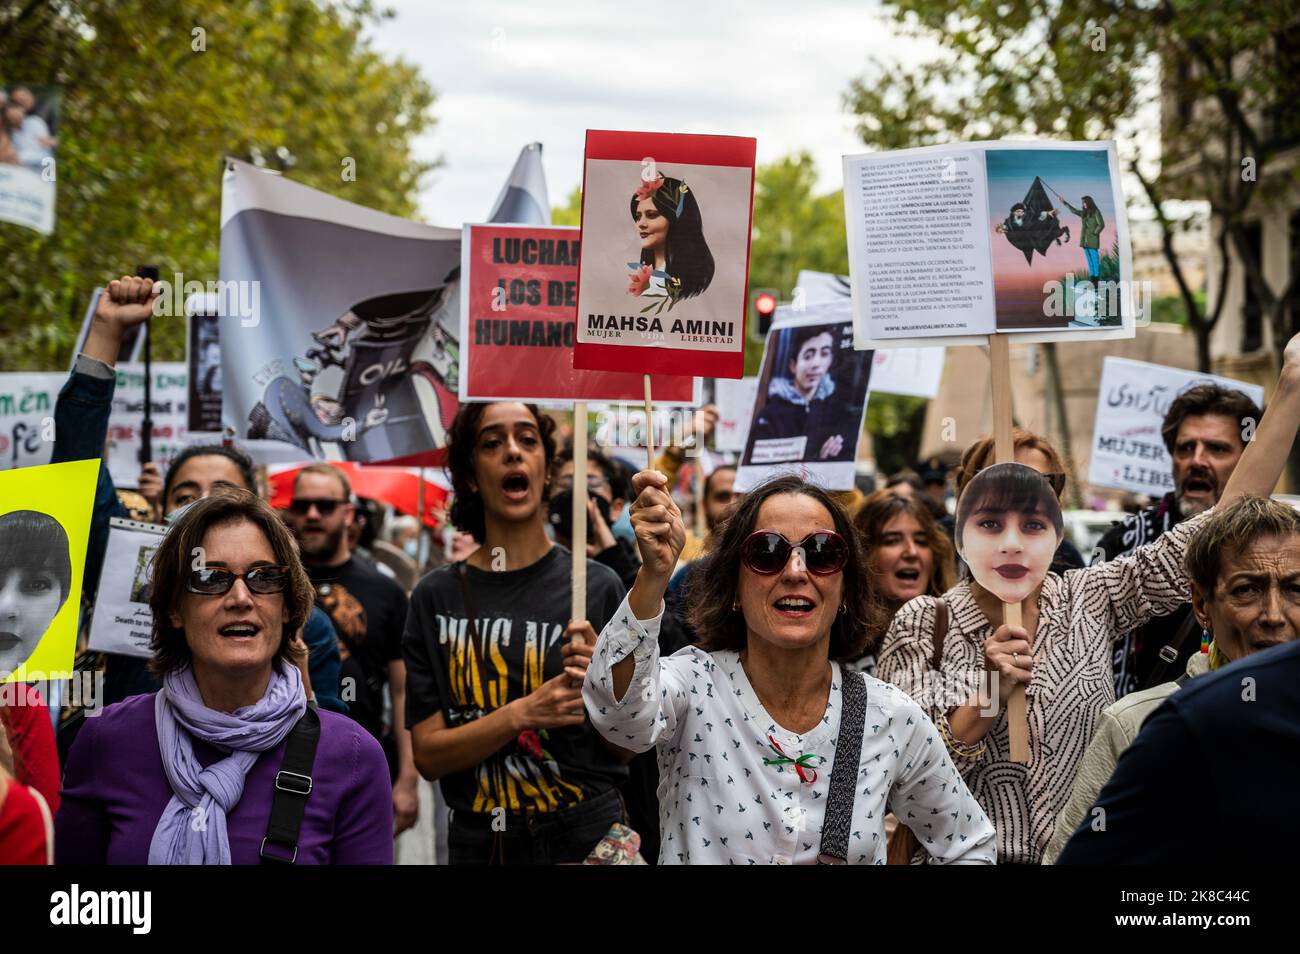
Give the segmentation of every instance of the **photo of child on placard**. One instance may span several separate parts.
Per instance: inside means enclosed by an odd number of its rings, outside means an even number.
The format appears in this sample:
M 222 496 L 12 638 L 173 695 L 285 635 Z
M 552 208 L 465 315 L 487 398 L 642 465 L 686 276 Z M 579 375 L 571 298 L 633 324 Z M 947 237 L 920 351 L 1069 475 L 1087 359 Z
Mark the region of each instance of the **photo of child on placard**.
M 1035 592 L 1045 577 L 1063 537 L 1063 520 L 1058 497 L 1049 480 L 1041 473 L 1023 464 L 1005 463 L 990 466 L 976 475 L 962 492 L 956 512 L 955 539 L 958 552 L 966 563 L 974 580 L 1005 603 L 1020 603 Z
M 72 576 L 69 538 L 62 525 L 49 514 L 33 510 L 15 510 L 0 516 L 0 679 L 16 671 L 28 661 L 70 595 Z

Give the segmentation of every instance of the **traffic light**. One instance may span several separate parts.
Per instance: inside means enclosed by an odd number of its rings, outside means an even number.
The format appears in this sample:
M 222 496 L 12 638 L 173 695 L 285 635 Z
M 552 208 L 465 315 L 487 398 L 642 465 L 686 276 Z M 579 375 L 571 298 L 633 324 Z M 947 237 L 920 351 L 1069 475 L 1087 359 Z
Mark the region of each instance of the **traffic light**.
M 779 296 L 776 289 L 758 289 L 751 292 L 751 325 L 760 339 L 764 339 L 772 323 L 773 317 L 779 302 Z

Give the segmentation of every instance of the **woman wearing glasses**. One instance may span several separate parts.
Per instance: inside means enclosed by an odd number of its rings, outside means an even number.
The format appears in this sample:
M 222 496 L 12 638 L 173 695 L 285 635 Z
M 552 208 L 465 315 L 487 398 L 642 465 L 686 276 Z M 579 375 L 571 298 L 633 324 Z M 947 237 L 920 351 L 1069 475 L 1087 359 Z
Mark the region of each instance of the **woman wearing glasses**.
M 859 544 L 848 516 L 823 490 L 794 476 L 775 478 L 749 494 L 715 535 L 689 609 L 701 643 L 661 660 L 657 644 L 665 589 L 684 542 L 683 521 L 661 474 L 648 470 L 634 477 L 633 521 L 643 562 L 634 587 L 599 639 L 583 686 L 590 719 L 608 742 L 639 751 L 658 749 L 661 863 L 802 864 L 820 860 L 862 864 L 885 863 L 884 815 L 891 807 L 937 862 L 989 863 L 993 860 L 994 829 L 961 780 L 931 722 L 916 703 L 891 687 L 840 665 L 858 654 L 878 612 Z
M 999 863 L 1040 863 L 1070 794 L 1082 758 L 1103 710 L 1115 700 L 1111 661 L 1115 641 L 1156 616 L 1169 614 L 1190 598 L 1190 582 L 1183 562 L 1189 543 L 1211 510 L 1181 523 L 1129 556 L 1059 575 L 1049 572 L 1022 598 L 1022 627 L 1004 625 L 1002 600 L 974 580 L 961 581 L 941 598 L 920 595 L 898 611 L 880 652 L 876 673 L 920 701 L 936 724 L 966 783 L 997 826 Z M 1300 338 L 1287 345 L 1279 391 L 1220 497 L 1219 507 L 1244 494 L 1269 496 L 1279 476 L 1300 423 Z M 1026 563 L 1031 546 L 1027 529 L 1061 538 L 1060 523 L 1044 527 L 1041 515 L 1054 511 L 1060 483 L 1048 472 L 1045 483 L 1021 480 L 1014 494 L 1002 494 L 992 521 L 975 483 L 968 480 L 958 500 L 957 541 L 1019 520 L 1022 532 L 1005 537 L 1016 541 L 1001 562 Z M 1005 702 L 1017 683 L 1026 686 L 1029 756 L 1027 764 L 1011 761 Z
M 152 594 L 154 669 L 162 675 L 163 688 L 155 694 L 132 697 L 87 720 L 70 753 L 56 825 L 56 855 L 61 864 L 254 864 L 263 859 L 318 864 L 387 864 L 392 862 L 392 798 L 384 752 L 366 731 L 347 717 L 309 707 L 291 653 L 291 639 L 313 606 L 313 593 L 292 537 L 265 503 L 247 492 L 228 491 L 199 500 L 175 522 L 156 553 Z

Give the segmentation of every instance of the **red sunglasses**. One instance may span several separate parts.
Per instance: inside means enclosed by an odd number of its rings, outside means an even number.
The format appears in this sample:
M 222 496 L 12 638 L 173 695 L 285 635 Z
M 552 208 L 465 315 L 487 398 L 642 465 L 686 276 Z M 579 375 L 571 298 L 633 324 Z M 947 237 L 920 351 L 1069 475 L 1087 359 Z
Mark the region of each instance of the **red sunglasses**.
M 830 575 L 842 570 L 848 560 L 849 548 L 843 537 L 831 530 L 816 531 L 794 544 L 777 531 L 759 530 L 749 536 L 741 547 L 742 563 L 755 574 L 772 575 L 781 571 L 786 565 L 792 552 L 799 552 L 804 567 L 812 574 L 821 576 Z

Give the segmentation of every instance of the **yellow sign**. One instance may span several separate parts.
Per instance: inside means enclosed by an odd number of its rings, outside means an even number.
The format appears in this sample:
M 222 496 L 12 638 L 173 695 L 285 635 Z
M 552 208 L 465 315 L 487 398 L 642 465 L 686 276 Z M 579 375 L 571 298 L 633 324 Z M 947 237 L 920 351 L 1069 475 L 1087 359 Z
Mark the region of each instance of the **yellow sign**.
M 71 678 L 74 660 L 86 552 L 100 463 L 98 459 L 0 471 L 0 682 Z

